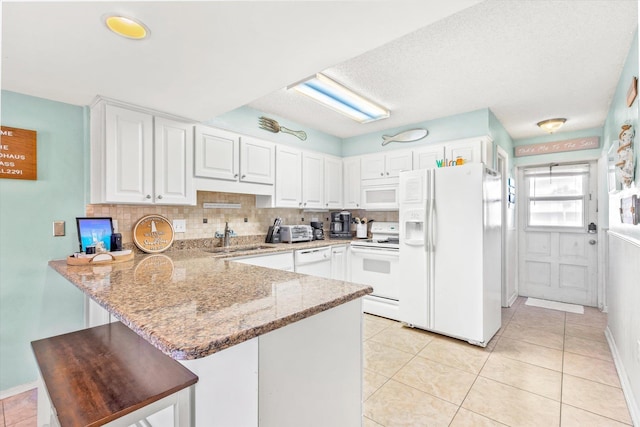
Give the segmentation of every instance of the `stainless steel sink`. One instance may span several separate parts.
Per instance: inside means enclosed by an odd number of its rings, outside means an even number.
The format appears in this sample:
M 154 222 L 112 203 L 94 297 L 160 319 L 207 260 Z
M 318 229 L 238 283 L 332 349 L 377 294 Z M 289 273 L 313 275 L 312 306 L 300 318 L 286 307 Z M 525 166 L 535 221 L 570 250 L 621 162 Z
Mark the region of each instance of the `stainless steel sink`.
M 263 249 L 270 249 L 274 247 L 269 245 L 250 245 L 246 246 L 235 246 L 225 247 L 218 247 L 210 249 L 205 250 L 205 252 L 220 254 L 240 252 L 244 252 Z

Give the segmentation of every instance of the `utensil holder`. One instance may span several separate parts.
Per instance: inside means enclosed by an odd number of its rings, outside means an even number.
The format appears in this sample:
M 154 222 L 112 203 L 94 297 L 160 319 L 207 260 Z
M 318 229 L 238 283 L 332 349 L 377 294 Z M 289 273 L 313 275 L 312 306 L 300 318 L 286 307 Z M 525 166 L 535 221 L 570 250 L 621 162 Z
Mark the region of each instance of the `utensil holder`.
M 356 237 L 366 239 L 367 237 L 367 224 L 356 224 Z

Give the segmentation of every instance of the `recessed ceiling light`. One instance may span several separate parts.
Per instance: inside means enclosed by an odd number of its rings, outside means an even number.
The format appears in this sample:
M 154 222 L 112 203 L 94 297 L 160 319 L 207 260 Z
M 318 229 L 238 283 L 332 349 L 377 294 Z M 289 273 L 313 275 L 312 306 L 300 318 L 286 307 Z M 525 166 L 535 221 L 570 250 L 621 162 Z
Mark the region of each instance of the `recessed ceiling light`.
M 297 91 L 312 98 L 316 101 L 361 123 L 365 123 L 386 118 L 390 116 L 389 110 L 365 98 L 322 74 L 319 73 L 314 76 L 291 87 Z
M 146 38 L 149 33 L 149 29 L 142 23 L 132 18 L 118 15 L 109 15 L 104 18 L 106 26 L 114 33 L 126 38 L 138 40 Z

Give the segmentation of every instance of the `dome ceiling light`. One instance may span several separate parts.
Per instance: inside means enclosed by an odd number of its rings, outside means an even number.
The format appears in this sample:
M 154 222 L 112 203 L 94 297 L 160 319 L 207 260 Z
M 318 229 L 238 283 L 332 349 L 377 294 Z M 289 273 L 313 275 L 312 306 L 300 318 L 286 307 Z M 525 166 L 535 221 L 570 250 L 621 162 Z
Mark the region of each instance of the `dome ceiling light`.
M 551 134 L 555 132 L 561 128 L 567 120 L 566 118 L 554 118 L 538 122 L 536 125 L 545 131 Z

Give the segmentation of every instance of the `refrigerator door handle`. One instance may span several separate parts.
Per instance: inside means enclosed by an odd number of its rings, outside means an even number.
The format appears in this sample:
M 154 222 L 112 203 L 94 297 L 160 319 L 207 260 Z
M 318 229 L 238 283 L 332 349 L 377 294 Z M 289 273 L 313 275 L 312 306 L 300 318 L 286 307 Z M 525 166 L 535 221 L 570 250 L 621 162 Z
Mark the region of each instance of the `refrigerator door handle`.
M 428 200 L 429 208 L 429 212 L 428 217 L 429 225 L 428 230 L 429 228 L 429 250 L 434 252 L 436 240 L 434 235 L 435 231 L 435 198 L 435 169 L 430 169 L 428 175 L 428 182 L 429 196 Z

